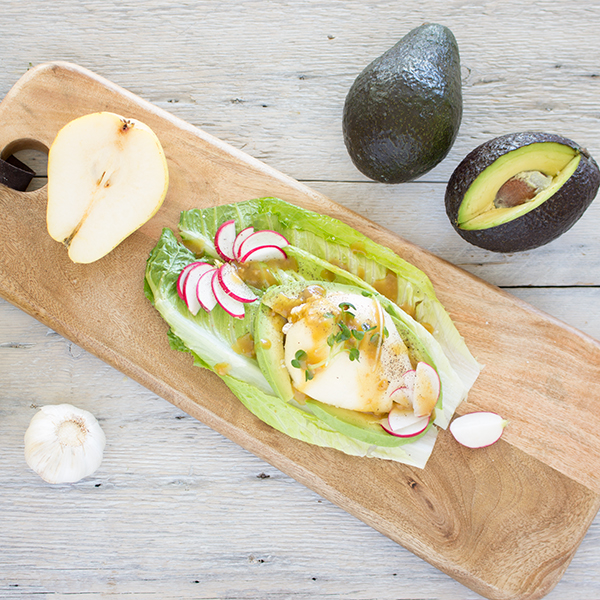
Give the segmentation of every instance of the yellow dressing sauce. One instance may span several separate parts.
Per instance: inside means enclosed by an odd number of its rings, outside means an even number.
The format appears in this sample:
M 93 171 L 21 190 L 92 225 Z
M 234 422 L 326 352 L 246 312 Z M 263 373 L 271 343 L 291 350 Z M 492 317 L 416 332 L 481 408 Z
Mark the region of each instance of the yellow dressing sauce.
M 252 358 L 256 358 L 254 343 L 254 339 L 250 333 L 246 333 L 246 334 L 238 338 L 237 339 L 232 346 L 232 349 L 238 354 Z
M 204 255 L 206 247 L 205 242 L 199 239 L 197 240 L 183 240 L 183 245 L 192 252 L 198 257 Z
M 366 255 L 366 250 L 364 242 L 356 241 L 357 242 L 353 242 L 350 246 L 350 250 L 354 253 Z
M 219 364 L 215 364 L 214 368 L 216 373 L 221 376 L 226 375 L 229 373 L 231 366 L 227 363 L 217 363 Z
M 373 283 L 373 287 L 381 294 L 392 301 L 396 301 L 398 294 L 398 286 L 397 275 L 391 271 L 388 270 L 385 277 L 382 279 L 378 280 Z
M 237 265 L 238 274 L 245 283 L 259 289 L 266 289 L 278 283 L 275 273 L 278 269 L 290 271 L 298 271 L 298 265 L 296 259 L 292 257 L 282 259 L 277 259 L 264 262 L 253 261 L 245 263 L 241 263 Z

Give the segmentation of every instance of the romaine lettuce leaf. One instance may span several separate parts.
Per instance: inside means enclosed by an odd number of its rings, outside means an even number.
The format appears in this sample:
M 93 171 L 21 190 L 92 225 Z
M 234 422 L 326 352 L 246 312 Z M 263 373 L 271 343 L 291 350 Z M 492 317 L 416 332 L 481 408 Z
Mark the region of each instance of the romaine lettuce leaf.
M 176 285 L 178 274 L 184 266 L 195 259 L 194 255 L 178 242 L 170 229 L 165 229 L 148 259 L 146 273 L 146 294 L 171 329 L 171 336 L 175 335 L 185 346 L 201 359 L 205 367 L 217 372 L 226 370 L 227 374 L 249 383 L 268 393 L 273 393 L 259 367 L 256 360 L 233 351 L 232 347 L 238 339 L 250 331 L 257 305 L 250 305 L 245 318 L 241 320 L 232 317 L 219 308 L 208 313 L 201 310 L 195 317 L 190 313 L 186 305 L 177 294 Z
M 294 405 L 284 401 L 276 395 L 268 395 L 248 384 L 226 375 L 223 380 L 244 405 L 263 422 L 293 438 L 319 446 L 334 448 L 354 456 L 365 456 L 393 460 L 422 468 L 431 454 L 437 435 L 437 430 L 433 428 L 415 442 L 395 447 L 372 446 L 344 435 L 332 429 L 310 413 Z
M 437 298 L 431 281 L 421 270 L 401 258 L 391 250 L 375 242 L 339 220 L 304 209 L 275 198 L 260 198 L 239 203 L 182 212 L 179 226 L 182 239 L 193 248 L 203 247 L 208 255 L 217 256 L 214 247 L 214 235 L 220 224 L 229 219 L 235 219 L 239 230 L 249 226 L 259 229 L 272 229 L 284 235 L 293 247 L 288 250 L 296 258 L 312 256 L 311 260 L 305 260 L 300 266 L 298 277 L 309 280 L 317 278 L 323 269 L 315 264 L 315 259 L 322 259 L 333 266 L 337 280 L 383 291 L 395 305 L 395 315 L 403 321 L 408 317 L 428 331 L 439 344 L 445 358 L 440 357 L 440 362 L 446 361 L 454 371 L 453 381 L 445 384 L 445 406 L 443 414 L 438 415 L 437 425 L 445 427 L 459 403 L 463 400 L 479 374 L 481 367 L 473 357 L 444 307 Z M 462 382 L 462 389 L 456 378 Z M 393 285 L 385 285 L 390 280 Z
M 256 359 L 236 353 L 232 348 L 237 340 L 248 333 L 253 334 L 254 315 L 260 303 L 248 304 L 245 319 L 236 319 L 218 307 L 209 313 L 201 311 L 194 317 L 177 294 L 176 281 L 181 269 L 199 255 L 205 260 L 219 259 L 214 244 L 214 234 L 223 222 L 234 218 L 239 232 L 247 226 L 278 231 L 291 242 L 286 252 L 298 265 L 292 269 L 270 267 L 277 284 L 292 280 L 322 280 L 326 277 L 376 294 L 396 324 L 399 332 L 417 339 L 440 375 L 443 392 L 443 410 L 436 413 L 436 424 L 443 427 L 447 425 L 456 407 L 465 396 L 479 372 L 479 366 L 471 355 L 447 313 L 436 297 L 430 281 L 420 270 L 340 221 L 305 210 L 274 198 L 263 198 L 244 202 L 201 210 L 195 209 L 181 213 L 179 229 L 183 244 L 179 244 L 172 231 L 166 228 L 148 260 L 145 284 L 146 295 L 170 326 L 169 339 L 173 348 L 190 352 L 196 364 L 216 372 L 248 409 L 266 423 L 290 436 L 313 444 L 335 448 L 348 454 L 383 458 L 423 467 L 432 451 L 436 434 L 435 427 L 415 442 L 392 448 L 374 447 L 334 431 L 309 412 L 280 398 L 263 375 Z M 254 292 L 260 297 L 265 291 L 257 287 Z

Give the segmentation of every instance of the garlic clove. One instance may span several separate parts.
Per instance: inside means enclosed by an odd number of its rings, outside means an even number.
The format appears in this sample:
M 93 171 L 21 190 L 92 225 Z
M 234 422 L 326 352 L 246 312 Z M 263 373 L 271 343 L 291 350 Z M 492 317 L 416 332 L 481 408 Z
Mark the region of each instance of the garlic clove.
M 91 413 L 68 404 L 43 406 L 32 419 L 24 437 L 25 447 L 25 458 L 29 467 L 48 483 L 74 483 L 94 473 L 101 464 L 106 441 L 104 433 L 96 419 Z

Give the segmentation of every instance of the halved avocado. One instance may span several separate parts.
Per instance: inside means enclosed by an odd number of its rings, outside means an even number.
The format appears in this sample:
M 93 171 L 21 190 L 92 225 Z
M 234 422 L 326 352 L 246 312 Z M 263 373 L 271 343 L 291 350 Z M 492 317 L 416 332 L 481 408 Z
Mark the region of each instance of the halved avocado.
M 445 197 L 446 211 L 456 231 L 467 241 L 477 246 L 496 252 L 517 252 L 536 248 L 552 241 L 564 233 L 577 222 L 596 196 L 600 183 L 600 171 L 597 164 L 587 151 L 571 140 L 558 135 L 533 132 L 523 132 L 498 137 L 477 147 L 456 168 L 449 181 Z

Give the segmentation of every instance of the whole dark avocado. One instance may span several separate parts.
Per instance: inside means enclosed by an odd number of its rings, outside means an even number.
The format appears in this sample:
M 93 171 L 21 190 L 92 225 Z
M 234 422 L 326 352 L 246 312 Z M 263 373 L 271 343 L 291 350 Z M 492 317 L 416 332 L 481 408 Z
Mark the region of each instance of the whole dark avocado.
M 476 246 L 495 252 L 511 253 L 533 249 L 551 242 L 567 231 L 577 222 L 594 199 L 600 185 L 600 171 L 596 163 L 586 150 L 571 140 L 559 135 L 536 132 L 520 132 L 497 137 L 481 145 L 468 154 L 454 171 L 447 186 L 445 197 L 446 212 L 455 230 L 467 241 Z
M 462 119 L 462 95 L 459 50 L 454 34 L 445 26 L 427 23 L 412 30 L 393 47 L 371 63 L 359 74 L 347 94 L 343 114 L 343 135 L 348 152 L 357 169 L 371 179 L 387 183 L 401 183 L 417 178 L 432 169 L 447 155 L 455 140 Z

